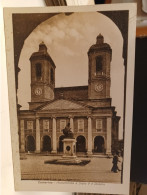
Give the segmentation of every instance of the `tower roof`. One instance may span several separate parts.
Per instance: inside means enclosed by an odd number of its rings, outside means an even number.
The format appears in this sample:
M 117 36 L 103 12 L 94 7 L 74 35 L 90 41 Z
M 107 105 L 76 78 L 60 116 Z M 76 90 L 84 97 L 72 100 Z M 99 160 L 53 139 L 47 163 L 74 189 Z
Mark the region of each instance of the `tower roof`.
M 101 51 L 99 50 L 103 51 L 106 51 L 111 53 L 112 51 L 112 50 L 109 44 L 105 43 L 104 42 L 104 38 L 101 33 L 97 36 L 96 40 L 96 44 L 92 45 L 89 49 L 88 53 L 95 51 Z
M 30 60 L 36 59 L 40 58 L 38 59 L 45 59 L 51 62 L 54 67 L 56 67 L 51 57 L 48 53 L 47 51 L 47 47 L 43 41 L 39 44 L 39 48 L 38 52 L 35 52 L 31 55 Z

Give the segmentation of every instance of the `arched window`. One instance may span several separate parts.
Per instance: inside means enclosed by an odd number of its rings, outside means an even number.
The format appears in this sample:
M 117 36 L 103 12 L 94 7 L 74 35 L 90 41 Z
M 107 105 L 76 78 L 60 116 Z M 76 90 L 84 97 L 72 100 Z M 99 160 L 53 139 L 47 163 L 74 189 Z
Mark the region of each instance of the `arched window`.
M 39 78 L 42 76 L 42 67 L 40 63 L 37 63 L 36 66 L 36 77 Z
M 45 151 L 43 152 L 47 151 L 49 151 L 47 152 L 51 151 L 51 138 L 49 136 L 45 135 L 43 138 L 43 144 L 42 151 Z
M 100 73 L 102 70 L 103 60 L 102 56 L 97 56 L 96 59 L 96 73 Z
M 101 136 L 96 136 L 94 139 L 94 152 L 100 153 L 104 153 L 105 148 L 104 145 L 104 138 Z
M 35 140 L 33 136 L 30 135 L 26 137 L 26 146 L 25 144 L 26 148 L 26 152 L 30 151 L 28 152 L 34 152 L 35 150 Z
M 79 152 L 86 152 L 86 140 L 84 136 L 81 135 L 77 137 L 76 147 L 76 151 Z
M 50 76 L 51 78 L 51 82 L 54 82 L 54 75 L 53 68 L 51 68 Z

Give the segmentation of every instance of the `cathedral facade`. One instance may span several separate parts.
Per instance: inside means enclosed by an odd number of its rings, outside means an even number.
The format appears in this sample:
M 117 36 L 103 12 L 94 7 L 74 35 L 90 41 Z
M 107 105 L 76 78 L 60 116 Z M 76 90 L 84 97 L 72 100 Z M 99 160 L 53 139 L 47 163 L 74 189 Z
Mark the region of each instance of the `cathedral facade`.
M 59 88 L 55 88 L 55 71 L 56 67 L 50 55 L 48 54 L 46 45 L 42 42 L 39 46 L 39 51 L 32 54 L 30 58 L 31 74 L 31 102 L 29 102 L 29 110 L 19 110 L 18 114 L 19 134 L 20 152 L 34 152 L 38 153 L 45 152 L 56 154 L 63 151 L 63 143 L 62 141 L 64 137 L 62 131 L 68 123 L 70 123 L 70 127 L 73 132 L 76 139 L 76 151 L 86 153 L 89 155 L 96 153 L 111 154 L 115 147 L 116 142 L 118 142 L 119 121 L 120 117 L 116 115 L 115 107 L 111 106 L 110 90 L 111 84 L 111 76 L 110 74 L 112 51 L 111 47 L 106 43 L 104 43 L 104 39 L 101 34 L 96 37 L 96 43 L 89 48 L 88 53 L 89 69 L 88 82 L 88 86 L 63 87 Z

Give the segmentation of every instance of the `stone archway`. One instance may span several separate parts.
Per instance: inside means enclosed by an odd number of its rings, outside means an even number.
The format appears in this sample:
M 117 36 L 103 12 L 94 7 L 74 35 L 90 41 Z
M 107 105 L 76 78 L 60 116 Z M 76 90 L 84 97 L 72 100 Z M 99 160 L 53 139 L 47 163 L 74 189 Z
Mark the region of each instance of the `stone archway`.
M 94 152 L 99 153 L 104 153 L 104 138 L 101 136 L 96 136 L 94 139 Z
M 44 152 L 48 152 L 46 151 L 50 152 L 51 150 L 51 138 L 49 136 L 45 135 L 43 138 L 42 151 Z
M 35 150 L 35 140 L 33 136 L 30 135 L 26 137 L 26 152 L 34 152 Z
M 76 152 L 86 152 L 86 140 L 84 136 L 81 135 L 77 137 L 76 148 Z

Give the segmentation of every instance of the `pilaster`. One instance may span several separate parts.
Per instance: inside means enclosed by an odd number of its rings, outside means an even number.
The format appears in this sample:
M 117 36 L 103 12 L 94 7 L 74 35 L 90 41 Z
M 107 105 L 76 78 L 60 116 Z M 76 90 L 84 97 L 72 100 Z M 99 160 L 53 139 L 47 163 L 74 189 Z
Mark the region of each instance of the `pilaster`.
M 87 153 L 88 155 L 92 155 L 92 121 L 91 117 L 88 117 L 88 148 Z
M 53 120 L 52 136 L 52 152 L 50 152 L 56 154 L 57 153 L 57 149 L 56 136 L 56 119 L 54 116 L 52 120 Z
M 112 120 L 109 116 L 107 119 L 107 143 L 106 154 L 111 154 L 111 140 L 112 142 L 111 138 L 112 140 L 111 136 L 112 122 Z
M 24 129 L 24 120 L 20 120 L 20 152 L 25 152 L 25 142 Z
M 70 126 L 72 133 L 74 130 L 73 117 L 70 117 Z
M 36 118 L 36 151 L 34 152 L 39 153 L 40 153 L 40 127 L 39 118 Z

